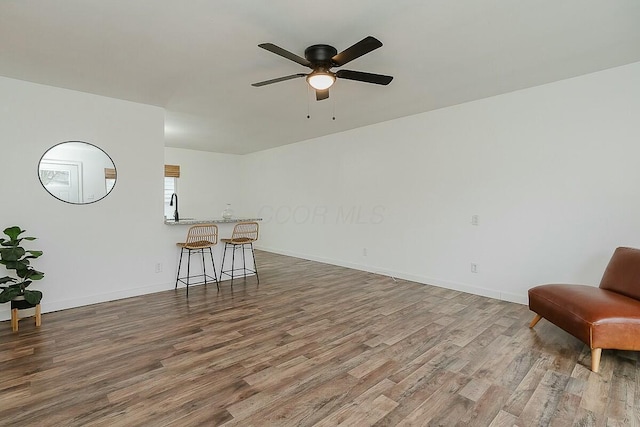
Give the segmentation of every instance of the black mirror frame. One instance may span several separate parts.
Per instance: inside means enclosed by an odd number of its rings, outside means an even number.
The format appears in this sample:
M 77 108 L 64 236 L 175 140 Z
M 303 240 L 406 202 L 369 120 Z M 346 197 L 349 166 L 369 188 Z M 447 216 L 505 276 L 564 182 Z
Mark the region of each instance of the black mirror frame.
M 85 141 L 73 140 L 68 140 L 55 144 L 46 150 L 39 160 L 37 166 L 37 172 L 38 180 L 46 192 L 53 197 L 58 200 L 71 205 L 89 205 L 98 202 L 102 200 L 112 193 L 118 181 L 117 176 L 117 169 L 115 163 L 110 155 L 104 150 L 98 146 L 94 144 Z M 43 160 L 47 154 L 56 147 L 67 143 L 79 143 L 88 145 L 97 149 L 105 155 L 110 161 L 113 167 L 116 172 L 116 176 L 114 184 L 110 190 L 103 196 L 97 199 L 87 202 L 77 203 L 62 199 L 50 192 L 42 181 L 40 174 L 40 166 Z

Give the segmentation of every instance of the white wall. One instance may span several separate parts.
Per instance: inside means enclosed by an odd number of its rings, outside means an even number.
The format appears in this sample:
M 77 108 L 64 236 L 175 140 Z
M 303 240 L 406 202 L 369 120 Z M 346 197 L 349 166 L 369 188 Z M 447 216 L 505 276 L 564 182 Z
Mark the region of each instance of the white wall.
M 44 255 L 32 264 L 45 273 L 45 278 L 31 286 L 43 291 L 42 311 L 47 312 L 173 288 L 178 255 L 175 243 L 184 239 L 188 227 L 163 225 L 163 164 L 180 164 L 182 173 L 179 184 L 181 215 L 203 218 L 219 217 L 226 204 L 231 202 L 237 214 L 242 215 L 244 177 L 239 156 L 164 148 L 164 110 L 160 108 L 0 77 L 0 121 L 2 160 L 0 171 L 0 201 L 0 230 L 17 224 L 39 240 L 25 244 L 28 249 L 44 250 Z M 118 178 L 114 189 L 105 199 L 86 205 L 73 205 L 56 200 L 43 189 L 38 178 L 38 160 L 54 144 L 70 140 L 85 141 L 101 147 L 114 160 Z M 0 321 L 10 317 L 8 303 L 0 306 Z M 1 268 L 0 277 L 10 274 Z
M 261 247 L 272 251 L 343 265 L 523 303 L 529 286 L 547 282 L 575 282 L 597 284 L 615 246 L 640 246 L 640 166 L 640 62 L 627 66 L 392 121 L 245 156 L 244 160 L 247 176 L 246 198 L 263 217 Z M 470 225 L 472 215 L 479 215 L 479 226 Z M 478 264 L 478 274 L 470 273 L 470 263 Z
M 166 231 L 162 219 L 162 184 L 164 153 L 164 111 L 159 108 L 4 78 L 0 78 L 0 146 L 2 153 L 2 166 L 0 170 L 1 229 L 17 224 L 39 240 L 28 242 L 27 248 L 43 250 L 45 254 L 32 264 L 45 273 L 45 278 L 31 286 L 44 292 L 43 311 L 49 311 L 166 289 L 172 286 L 172 266 L 160 274 L 155 273 L 156 262 L 173 264 L 175 248 L 166 241 Z M 99 202 L 87 205 L 73 205 L 59 201 L 45 191 L 38 180 L 38 161 L 45 151 L 57 143 L 69 140 L 85 141 L 99 146 L 111 156 L 117 168 L 118 180 L 113 192 Z M 9 318 L 8 303 L 0 306 L 0 320 Z
M 640 144 L 640 62 L 628 66 L 244 156 L 225 155 L 164 148 L 163 109 L 0 77 L 0 122 L 2 161 L 0 172 L 0 228 L 17 224 L 39 239 L 27 246 L 46 252 L 33 264 L 47 275 L 34 285 L 44 292 L 44 312 L 173 288 L 177 254 L 175 242 L 182 239 L 187 228 L 164 226 L 162 219 L 162 175 L 164 162 L 181 164 L 180 199 L 182 216 L 216 216 L 230 202 L 238 215 L 262 216 L 260 244 L 266 249 L 525 303 L 529 286 L 550 281 L 596 283 L 616 245 L 640 246 L 640 199 L 638 195 Z M 38 181 L 37 164 L 43 153 L 55 143 L 80 139 L 101 147 L 114 159 L 119 179 L 112 193 L 100 202 L 82 206 L 64 204 L 47 193 Z M 0 306 L 0 320 L 10 317 L 7 304 Z M 470 225 L 471 215 L 479 215 L 480 226 Z M 478 263 L 479 274 L 470 273 L 470 262 Z
M 244 188 L 245 185 L 242 160 L 242 156 L 166 147 L 165 152 L 165 164 L 180 165 L 180 176 L 177 190 L 179 202 L 179 213 L 181 218 L 215 219 L 222 218 L 222 212 L 229 202 L 236 217 L 256 217 L 256 211 L 246 211 Z M 168 239 L 168 246 L 174 247 L 174 261 L 167 264 L 170 271 L 175 272 L 177 265 L 178 251 L 175 247 L 175 242 L 184 241 L 189 227 L 183 224 L 173 226 L 165 226 L 165 233 Z M 218 224 L 219 239 L 232 237 L 233 224 Z M 221 262 L 224 245 L 219 243 L 213 249 L 217 272 L 223 267 Z M 196 275 L 201 273 L 201 263 L 197 261 L 191 264 L 191 272 Z M 228 257 L 224 268 L 230 268 L 230 261 Z M 185 272 L 183 263 L 183 276 Z M 225 276 L 225 280 L 230 279 Z
M 241 156 L 192 150 L 172 148 L 166 147 L 165 152 L 165 163 L 181 165 L 181 175 L 178 181 L 179 209 L 180 217 L 211 218 L 220 218 L 227 203 L 231 204 L 236 215 L 244 215 L 243 210 L 244 195 L 242 190 L 245 177 L 241 168 Z M 254 211 L 251 215 L 255 215 Z

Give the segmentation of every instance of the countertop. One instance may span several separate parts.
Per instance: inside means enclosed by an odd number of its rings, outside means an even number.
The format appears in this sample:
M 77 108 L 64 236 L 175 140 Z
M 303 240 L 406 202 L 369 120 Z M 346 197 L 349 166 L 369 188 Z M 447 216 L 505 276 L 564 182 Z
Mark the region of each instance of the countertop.
M 201 219 L 188 218 L 184 219 L 181 219 L 177 222 L 172 219 L 166 219 L 164 223 L 171 226 L 178 225 L 185 225 L 208 224 L 232 223 L 245 222 L 254 222 L 261 221 L 263 218 L 237 218 L 225 219 L 221 218 L 211 219 Z

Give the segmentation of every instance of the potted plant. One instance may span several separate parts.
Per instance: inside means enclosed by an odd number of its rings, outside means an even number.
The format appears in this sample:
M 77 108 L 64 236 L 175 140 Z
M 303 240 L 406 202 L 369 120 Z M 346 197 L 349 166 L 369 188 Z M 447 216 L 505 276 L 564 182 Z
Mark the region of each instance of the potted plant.
M 19 317 L 26 317 L 36 315 L 36 326 L 40 323 L 38 306 L 42 298 L 42 291 L 27 289 L 34 280 L 41 280 L 45 274 L 36 270 L 30 265 L 31 260 L 40 257 L 43 252 L 34 250 L 25 250 L 21 245 L 22 240 L 35 240 L 35 237 L 19 237 L 26 231 L 17 226 L 5 228 L 4 233 L 8 238 L 0 237 L 0 264 L 4 265 L 7 270 L 15 270 L 15 277 L 7 276 L 0 278 L 0 303 L 11 302 L 12 316 L 12 324 L 14 331 L 17 330 L 17 322 Z M 13 309 L 17 309 L 19 313 L 14 313 Z

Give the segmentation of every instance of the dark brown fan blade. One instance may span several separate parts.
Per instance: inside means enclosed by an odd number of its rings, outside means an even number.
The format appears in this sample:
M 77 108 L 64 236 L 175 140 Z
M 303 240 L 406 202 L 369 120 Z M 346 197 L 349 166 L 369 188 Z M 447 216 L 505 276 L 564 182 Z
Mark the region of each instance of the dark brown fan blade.
M 382 46 L 381 42 L 372 36 L 368 36 L 345 50 L 332 57 L 333 66 L 341 66 Z
M 256 83 L 253 83 L 252 86 L 257 87 L 288 80 L 300 77 L 304 77 L 307 75 L 302 73 L 298 73 L 298 74 L 291 75 L 273 79 L 260 82 Z
M 364 72 L 347 70 L 340 70 L 335 73 L 336 77 L 341 78 L 382 85 L 388 85 L 393 79 L 393 77 L 384 75 L 368 73 Z
M 329 98 L 329 89 L 324 89 L 326 90 L 316 90 L 316 100 L 318 101 L 323 100 Z
M 298 63 L 301 65 L 311 68 L 311 63 L 306 59 L 286 50 L 275 45 L 271 43 L 264 43 L 257 45 L 260 47 L 271 52 L 290 60 Z

